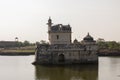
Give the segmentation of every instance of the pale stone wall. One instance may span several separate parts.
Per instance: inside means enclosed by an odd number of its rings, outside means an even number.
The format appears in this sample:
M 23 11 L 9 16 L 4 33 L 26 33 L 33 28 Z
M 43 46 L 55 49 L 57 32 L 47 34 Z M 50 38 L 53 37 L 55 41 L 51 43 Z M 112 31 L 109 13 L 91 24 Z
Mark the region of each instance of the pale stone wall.
M 92 50 L 96 51 L 98 48 L 98 46 L 97 45 L 86 45 L 86 50 L 89 50 L 94 51 Z
M 71 33 L 63 33 L 59 32 L 61 33 L 49 33 L 49 36 L 50 44 L 70 44 L 71 42 Z

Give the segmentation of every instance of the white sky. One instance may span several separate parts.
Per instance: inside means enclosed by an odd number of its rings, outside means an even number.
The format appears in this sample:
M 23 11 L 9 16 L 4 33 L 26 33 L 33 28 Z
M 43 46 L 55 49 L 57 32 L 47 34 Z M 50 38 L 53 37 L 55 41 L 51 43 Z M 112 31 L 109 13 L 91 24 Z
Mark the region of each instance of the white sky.
M 87 32 L 89 32 L 95 39 L 102 38 L 103 38 L 108 41 L 108 40 L 113 41 L 111 40 L 120 41 L 120 0 L 0 0 L 0 41 L 3 40 L 10 40 L 10 41 L 14 40 L 15 37 L 18 37 L 20 41 L 29 40 L 27 41 L 34 42 L 42 40 L 48 40 L 47 30 L 47 26 L 46 24 L 49 17 L 50 15 L 52 19 L 54 24 L 58 24 L 61 23 L 67 25 L 65 24 L 70 24 L 72 28 L 72 37 L 73 41 L 76 37 L 79 41 L 84 37 L 86 36 Z

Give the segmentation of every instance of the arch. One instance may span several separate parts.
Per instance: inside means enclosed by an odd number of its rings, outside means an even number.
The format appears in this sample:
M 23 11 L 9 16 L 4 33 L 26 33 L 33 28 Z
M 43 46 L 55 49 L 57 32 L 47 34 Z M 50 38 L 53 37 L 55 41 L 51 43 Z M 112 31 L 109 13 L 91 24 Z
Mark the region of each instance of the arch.
M 65 60 L 64 54 L 60 54 L 58 57 L 58 61 L 60 62 L 64 62 Z

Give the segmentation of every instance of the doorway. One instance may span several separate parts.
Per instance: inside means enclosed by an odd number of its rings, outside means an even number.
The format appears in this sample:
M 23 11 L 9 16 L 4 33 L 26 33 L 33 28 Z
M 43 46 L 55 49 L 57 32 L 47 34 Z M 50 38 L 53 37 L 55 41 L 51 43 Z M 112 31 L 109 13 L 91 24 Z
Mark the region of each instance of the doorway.
M 65 61 L 64 54 L 60 54 L 58 58 L 59 63 L 60 62 L 64 62 Z

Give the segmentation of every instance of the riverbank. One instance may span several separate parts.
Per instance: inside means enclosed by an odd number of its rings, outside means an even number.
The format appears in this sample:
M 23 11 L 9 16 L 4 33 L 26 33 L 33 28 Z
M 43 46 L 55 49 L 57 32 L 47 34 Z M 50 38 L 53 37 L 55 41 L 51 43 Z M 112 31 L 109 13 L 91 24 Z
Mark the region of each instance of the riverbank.
M 98 56 L 120 56 L 120 50 L 113 50 L 103 49 L 98 51 Z
M 29 47 L 25 47 L 23 48 L 15 49 L 17 48 L 8 49 L 0 49 L 0 55 L 5 56 L 24 56 L 31 55 L 35 55 L 35 47 L 29 48 L 31 47 L 27 48 Z M 98 51 L 98 56 L 120 56 L 120 50 L 111 50 L 103 49 Z
M 0 55 L 7 56 L 19 56 L 20 54 L 20 56 L 33 55 L 35 54 L 35 47 L 34 46 L 30 47 L 32 46 L 26 46 L 28 47 L 15 48 L 4 48 L 0 49 Z
M 3 56 L 23 56 L 34 55 L 36 53 L 34 52 L 0 52 L 0 55 Z

